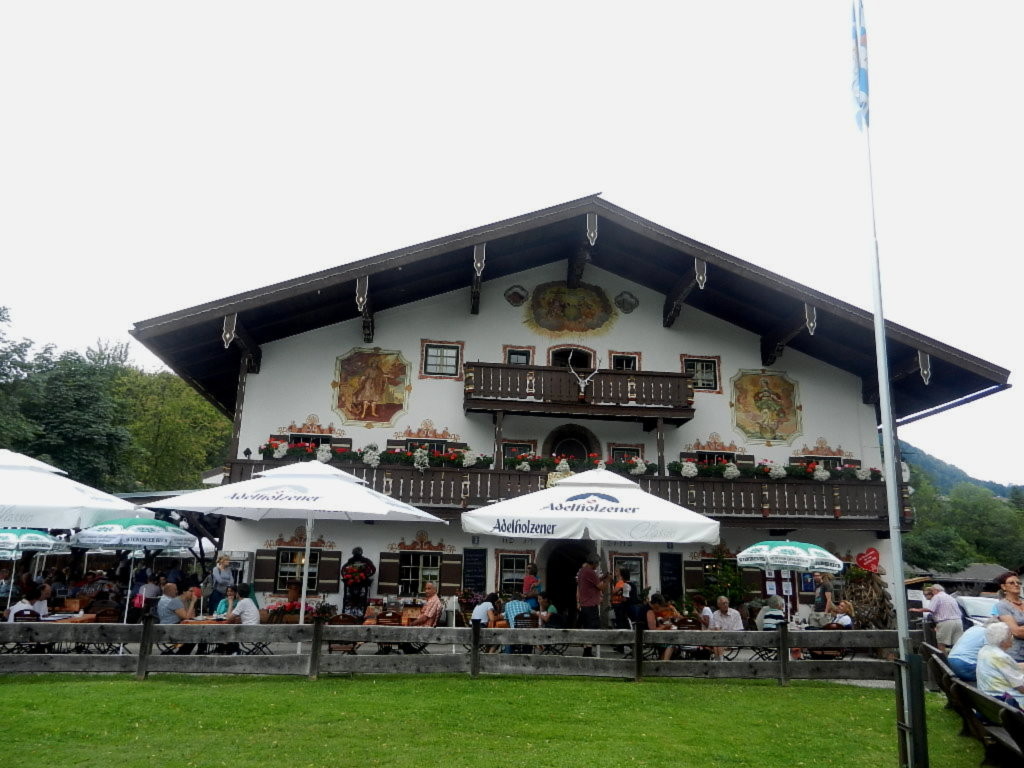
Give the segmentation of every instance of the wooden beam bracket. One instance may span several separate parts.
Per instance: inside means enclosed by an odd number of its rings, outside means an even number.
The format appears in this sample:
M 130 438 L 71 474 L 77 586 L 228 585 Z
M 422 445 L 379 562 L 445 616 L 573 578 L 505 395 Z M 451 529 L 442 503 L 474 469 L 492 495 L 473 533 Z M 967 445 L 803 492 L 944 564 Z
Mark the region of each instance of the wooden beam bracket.
M 480 298 L 482 283 L 482 274 L 484 270 L 486 262 L 486 243 L 474 245 L 473 256 L 473 274 L 471 286 L 471 314 L 475 315 L 479 314 L 480 304 Z
M 362 317 L 362 330 L 364 343 L 373 343 L 375 327 L 373 313 L 369 295 L 369 275 L 356 278 L 356 306 Z
M 221 339 L 226 350 L 234 343 L 241 349 L 242 359 L 245 363 L 245 369 L 247 373 L 258 374 L 260 370 L 262 354 L 259 346 L 247 331 L 235 312 L 224 317 L 222 327 Z
M 761 364 L 766 367 L 773 365 L 783 353 L 785 347 L 794 338 L 806 329 L 813 335 L 812 327 L 816 330 L 817 324 L 815 308 L 805 304 L 802 313 L 792 316 L 760 337 Z

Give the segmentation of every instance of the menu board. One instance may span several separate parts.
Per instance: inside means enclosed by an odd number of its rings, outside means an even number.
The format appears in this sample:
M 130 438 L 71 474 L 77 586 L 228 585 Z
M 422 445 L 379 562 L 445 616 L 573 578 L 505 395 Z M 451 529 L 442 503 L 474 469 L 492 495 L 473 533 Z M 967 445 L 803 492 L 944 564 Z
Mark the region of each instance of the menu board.
M 673 553 L 661 553 L 659 557 L 659 569 L 660 583 L 662 594 L 670 600 L 679 599 L 683 595 L 682 566 L 682 555 Z
M 479 593 L 486 593 L 486 562 L 487 550 L 483 548 L 465 548 L 463 552 L 463 589 Z

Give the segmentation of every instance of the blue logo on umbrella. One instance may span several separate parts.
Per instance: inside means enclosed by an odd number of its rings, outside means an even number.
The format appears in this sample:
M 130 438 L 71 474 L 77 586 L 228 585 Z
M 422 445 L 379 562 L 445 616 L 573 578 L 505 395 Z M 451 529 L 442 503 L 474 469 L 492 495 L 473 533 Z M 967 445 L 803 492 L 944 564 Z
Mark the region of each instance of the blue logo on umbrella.
M 615 497 L 607 494 L 599 493 L 584 493 L 576 495 L 567 498 L 566 501 L 584 500 L 594 498 L 600 499 L 617 504 L 621 502 Z

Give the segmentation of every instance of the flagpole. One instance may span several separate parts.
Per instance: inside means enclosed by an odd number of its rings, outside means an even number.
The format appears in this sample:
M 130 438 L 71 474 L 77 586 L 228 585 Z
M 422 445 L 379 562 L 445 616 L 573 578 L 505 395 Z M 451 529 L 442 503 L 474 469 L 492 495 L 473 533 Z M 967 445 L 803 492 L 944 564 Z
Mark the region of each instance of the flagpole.
M 900 714 L 904 729 L 898 729 L 898 737 L 903 748 L 901 756 L 909 768 L 916 768 L 918 753 L 915 743 L 918 738 L 926 739 L 923 722 L 916 723 L 910 683 L 909 665 L 912 649 L 909 633 L 909 617 L 903 574 L 899 487 L 902 472 L 898 457 L 892 406 L 883 303 L 880 254 L 878 243 L 871 146 L 866 30 L 863 11 L 863 0 L 859 0 L 853 8 L 854 84 L 855 99 L 859 107 L 857 122 L 864 132 L 867 164 L 873 252 L 874 333 L 883 455 L 883 468 L 890 539 L 889 585 L 896 617 L 900 661 L 903 665 L 903 674 L 898 676 L 902 694 L 902 710 Z M 923 751 L 923 766 L 927 765 L 926 745 Z

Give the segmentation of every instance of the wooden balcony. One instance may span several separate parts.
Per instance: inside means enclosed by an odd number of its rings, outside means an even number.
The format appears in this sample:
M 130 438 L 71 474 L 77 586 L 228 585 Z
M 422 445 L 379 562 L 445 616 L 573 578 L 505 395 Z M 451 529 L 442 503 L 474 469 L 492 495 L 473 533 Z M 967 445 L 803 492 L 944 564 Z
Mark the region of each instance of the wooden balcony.
M 653 494 L 718 520 L 727 525 L 777 529 L 812 527 L 842 528 L 883 532 L 889 530 L 884 483 L 836 480 L 825 483 L 793 479 L 769 481 L 747 478 L 735 479 L 643 476 L 638 479 L 642 488 Z M 458 520 L 458 510 L 477 507 L 542 489 L 547 483 L 547 473 L 481 469 L 431 468 L 421 471 L 405 465 L 381 465 L 374 469 L 361 463 L 336 463 L 335 465 L 363 479 L 376 490 L 451 520 Z M 229 483 L 250 479 L 254 473 L 293 462 L 287 460 L 239 460 L 229 462 Z M 908 529 L 913 518 L 904 490 L 901 486 L 901 523 Z
M 680 426 L 693 418 L 693 393 L 690 375 L 680 373 L 606 370 L 577 372 L 586 383 L 581 391 L 580 380 L 567 368 L 557 367 L 510 365 L 478 362 L 465 364 L 464 407 L 467 412 L 502 413 L 522 415 L 571 417 L 575 419 L 598 419 L 640 422 L 648 432 L 655 427 L 659 419 L 666 425 Z

